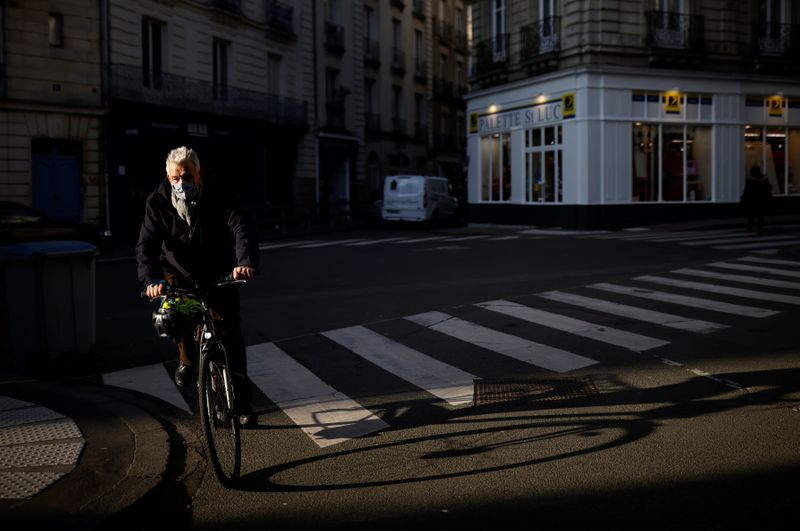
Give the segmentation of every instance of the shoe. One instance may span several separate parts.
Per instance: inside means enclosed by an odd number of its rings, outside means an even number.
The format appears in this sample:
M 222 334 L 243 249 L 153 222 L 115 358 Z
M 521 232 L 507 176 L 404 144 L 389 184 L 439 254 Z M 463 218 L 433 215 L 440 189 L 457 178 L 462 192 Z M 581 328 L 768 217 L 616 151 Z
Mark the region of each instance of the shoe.
M 194 370 L 192 365 L 190 365 L 179 363 L 174 375 L 176 384 L 179 387 L 184 387 L 190 384 L 194 379 Z

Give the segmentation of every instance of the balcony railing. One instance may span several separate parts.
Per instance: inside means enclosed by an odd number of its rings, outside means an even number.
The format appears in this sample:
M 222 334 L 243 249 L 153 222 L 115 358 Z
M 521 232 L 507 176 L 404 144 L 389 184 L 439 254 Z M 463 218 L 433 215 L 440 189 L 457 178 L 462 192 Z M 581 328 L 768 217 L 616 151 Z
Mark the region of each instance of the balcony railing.
M 403 0 L 390 0 L 390 4 L 394 7 L 403 10 L 405 6 L 405 1 Z
M 761 21 L 752 23 L 752 40 L 754 49 L 753 52 L 755 56 L 763 56 L 786 57 L 791 56 L 796 59 L 797 54 L 800 53 L 800 25 L 782 24 Z
M 508 65 L 509 61 L 510 50 L 509 45 L 510 41 L 509 34 L 499 34 L 491 38 L 476 43 L 473 47 L 473 70 L 472 75 L 479 76 L 488 74 L 504 68 Z
M 434 35 L 443 43 L 448 45 L 452 43 L 453 39 L 453 26 L 448 22 L 437 17 L 433 20 Z
M 520 35 L 521 39 L 520 60 L 524 61 L 533 60 L 539 56 L 559 51 L 560 47 L 560 17 L 551 17 L 522 27 Z
M 364 61 L 365 65 L 376 67 L 380 66 L 380 45 L 379 41 L 367 38 L 364 38 Z
M 277 0 L 267 0 L 266 5 L 266 24 L 271 29 L 287 33 L 294 34 L 293 25 L 293 7 Z
M 217 93 L 218 100 L 215 98 L 213 83 L 165 73 L 158 74 L 159 83 L 154 83 L 154 78 L 150 78 L 150 86 L 144 86 L 145 73 L 142 68 L 114 63 L 110 68 L 110 97 L 114 99 L 139 102 L 200 112 L 242 117 L 289 125 L 308 126 L 306 101 L 225 86 L 224 93 Z
M 647 33 L 646 44 L 652 48 L 692 51 L 697 52 L 703 50 L 704 16 L 662 11 L 651 11 L 646 13 L 647 21 Z
M 331 53 L 339 55 L 343 54 L 345 50 L 344 42 L 345 38 L 343 27 L 327 20 L 325 23 L 325 38 L 324 45 L 326 50 Z
M 406 66 L 405 51 L 397 47 L 392 47 L 392 61 L 391 66 L 393 73 L 401 76 L 405 74 L 406 70 Z

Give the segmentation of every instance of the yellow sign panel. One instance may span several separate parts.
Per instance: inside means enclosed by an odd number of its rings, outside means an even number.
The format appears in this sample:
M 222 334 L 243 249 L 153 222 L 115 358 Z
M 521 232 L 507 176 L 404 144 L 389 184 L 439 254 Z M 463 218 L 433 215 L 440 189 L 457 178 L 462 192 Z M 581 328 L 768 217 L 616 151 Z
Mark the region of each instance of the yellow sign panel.
M 674 91 L 664 93 L 665 112 L 669 114 L 681 114 L 681 99 L 682 101 L 681 93 Z
M 562 96 L 562 114 L 563 118 L 567 118 L 574 117 L 576 113 L 576 108 L 575 93 L 567 93 Z
M 769 116 L 774 117 L 783 117 L 783 100 L 782 96 L 778 95 L 776 96 L 771 96 L 767 98 L 768 108 L 768 112 Z
M 478 133 L 479 129 L 479 113 L 471 113 L 469 117 L 469 133 Z

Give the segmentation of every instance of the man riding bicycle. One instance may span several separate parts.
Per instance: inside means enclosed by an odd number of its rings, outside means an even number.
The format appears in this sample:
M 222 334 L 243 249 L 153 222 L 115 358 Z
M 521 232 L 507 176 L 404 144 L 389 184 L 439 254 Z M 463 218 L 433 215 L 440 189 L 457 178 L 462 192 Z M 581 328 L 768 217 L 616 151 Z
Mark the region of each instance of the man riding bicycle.
M 208 285 L 229 274 L 236 280 L 249 280 L 257 272 L 259 256 L 256 232 L 231 191 L 215 182 L 204 183 L 199 159 L 195 151 L 186 147 L 180 147 L 169 152 L 166 159 L 166 177 L 148 197 L 136 249 L 139 279 L 144 285 L 147 296 L 151 299 L 164 295 L 168 284 L 176 286 Z M 242 426 L 252 425 L 257 420 L 250 407 L 251 392 L 247 377 L 246 351 L 240 327 L 240 306 L 237 290 L 219 288 L 209 292 L 209 303 L 219 318 L 217 325 L 227 352 L 233 374 L 236 399 L 235 408 L 239 413 Z M 182 387 L 193 381 L 197 354 L 192 330 L 185 330 L 172 337 L 179 351 L 179 364 L 175 372 L 176 385 Z

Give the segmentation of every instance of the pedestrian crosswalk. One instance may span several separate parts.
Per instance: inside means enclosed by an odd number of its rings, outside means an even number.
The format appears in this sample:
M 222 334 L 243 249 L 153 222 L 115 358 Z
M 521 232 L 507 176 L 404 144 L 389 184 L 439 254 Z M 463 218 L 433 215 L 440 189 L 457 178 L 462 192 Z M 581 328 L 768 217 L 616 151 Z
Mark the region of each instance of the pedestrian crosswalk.
M 329 247 L 358 248 L 377 246 L 445 244 L 459 242 L 491 242 L 524 241 L 563 237 L 673 244 L 692 247 L 751 252 L 761 254 L 773 254 L 786 247 L 800 245 L 800 226 L 782 225 L 774 228 L 772 234 L 758 235 L 740 228 L 693 230 L 656 231 L 647 229 L 618 231 L 546 229 L 508 229 L 503 233 L 498 233 L 501 229 L 490 231 L 481 228 L 430 235 L 429 233 L 410 234 L 403 236 L 363 236 L 340 239 L 312 239 L 264 242 L 260 246 L 261 251 L 275 251 L 281 249 L 310 250 Z
M 383 374 L 418 398 L 450 409 L 472 405 L 476 380 L 498 376 L 502 370 L 544 375 L 591 372 L 615 365 L 655 360 L 737 390 L 744 385 L 709 371 L 680 348 L 678 342 L 696 337 L 719 337 L 749 319 L 767 319 L 788 311 L 798 312 L 800 282 L 792 280 L 800 276 L 800 260 L 747 255 L 701 265 L 568 289 L 525 294 L 512 298 L 485 301 L 461 307 L 424 312 L 394 319 L 324 331 L 310 336 L 248 346 L 248 372 L 251 383 L 315 444 L 322 448 L 390 428 L 392 418 L 383 418 L 381 409 L 368 406 L 385 391 L 379 380 L 358 383 L 362 386 L 374 385 L 370 392 L 347 396 L 353 385 L 348 379 L 367 363 L 371 374 Z M 190 413 L 196 408 L 173 383 L 170 373 L 161 363 L 104 374 L 103 383 L 149 394 Z M 297 355 L 301 349 L 335 349 L 352 354 L 338 359 L 339 371 L 326 370 L 327 356 Z M 491 368 L 474 361 L 477 357 L 491 361 Z

